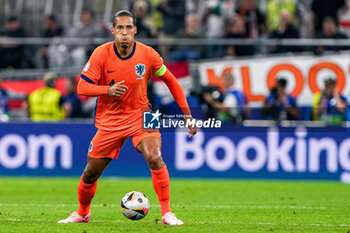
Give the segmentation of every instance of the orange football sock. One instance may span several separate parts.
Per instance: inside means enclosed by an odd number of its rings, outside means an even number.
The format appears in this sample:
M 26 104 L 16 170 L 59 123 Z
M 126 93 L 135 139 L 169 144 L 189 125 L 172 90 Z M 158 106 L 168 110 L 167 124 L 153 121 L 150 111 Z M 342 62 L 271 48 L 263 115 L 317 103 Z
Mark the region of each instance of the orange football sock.
M 166 212 L 171 212 L 170 203 L 170 189 L 169 174 L 166 166 L 164 163 L 164 165 L 161 169 L 157 170 L 152 170 L 151 168 L 153 186 L 158 197 L 158 199 L 160 203 L 161 211 L 161 215 L 163 216 Z
M 89 213 L 90 209 L 91 202 L 95 194 L 97 186 L 97 181 L 91 184 L 84 183 L 81 176 L 81 178 L 78 187 L 78 193 L 79 207 L 77 211 L 78 214 L 82 216 L 86 216 Z

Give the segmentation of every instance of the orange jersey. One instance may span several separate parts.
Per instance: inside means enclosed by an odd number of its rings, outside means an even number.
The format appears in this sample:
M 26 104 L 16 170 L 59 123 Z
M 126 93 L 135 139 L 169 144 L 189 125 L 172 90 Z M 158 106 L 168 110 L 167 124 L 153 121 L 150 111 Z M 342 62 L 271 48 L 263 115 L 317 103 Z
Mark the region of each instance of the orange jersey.
M 163 75 L 166 70 L 161 57 L 154 49 L 139 42 L 135 42 L 132 52 L 128 57 L 122 58 L 118 52 L 114 42 L 109 42 L 96 48 L 86 65 L 81 74 L 81 78 L 90 83 L 98 85 L 108 86 L 124 80 L 123 84 L 127 86 L 129 90 L 124 93 L 121 97 L 112 97 L 105 95 L 98 96 L 95 112 L 95 126 L 100 129 L 110 131 L 126 129 L 136 124 L 142 124 L 142 109 L 148 107 L 147 88 L 147 80 L 151 77 L 152 73 Z

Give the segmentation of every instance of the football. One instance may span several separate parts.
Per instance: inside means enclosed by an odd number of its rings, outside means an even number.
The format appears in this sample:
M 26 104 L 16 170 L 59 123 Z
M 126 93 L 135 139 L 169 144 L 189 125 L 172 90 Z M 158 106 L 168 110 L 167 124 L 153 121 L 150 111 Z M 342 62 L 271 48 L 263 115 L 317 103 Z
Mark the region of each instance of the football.
M 133 191 L 128 193 L 122 198 L 120 207 L 122 212 L 124 216 L 131 220 L 139 220 L 143 218 L 147 215 L 148 212 L 150 207 L 150 203 L 148 199 L 145 194 L 135 191 Z

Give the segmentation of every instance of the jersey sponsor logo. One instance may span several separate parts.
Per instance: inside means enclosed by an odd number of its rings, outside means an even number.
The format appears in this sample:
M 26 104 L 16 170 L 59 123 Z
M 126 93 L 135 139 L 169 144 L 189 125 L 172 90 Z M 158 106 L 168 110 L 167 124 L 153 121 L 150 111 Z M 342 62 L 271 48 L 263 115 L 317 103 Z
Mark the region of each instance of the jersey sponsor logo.
M 137 78 L 137 80 L 141 80 L 145 77 L 142 76 L 145 74 L 146 68 L 145 70 L 145 65 L 140 63 L 136 65 L 135 68 L 135 74 L 139 76 L 141 78 Z
M 88 62 L 85 66 L 83 70 L 83 71 L 87 72 L 90 67 L 90 62 Z
M 107 69 L 107 73 L 112 73 L 116 71 L 117 70 L 110 70 L 112 71 L 108 70 Z

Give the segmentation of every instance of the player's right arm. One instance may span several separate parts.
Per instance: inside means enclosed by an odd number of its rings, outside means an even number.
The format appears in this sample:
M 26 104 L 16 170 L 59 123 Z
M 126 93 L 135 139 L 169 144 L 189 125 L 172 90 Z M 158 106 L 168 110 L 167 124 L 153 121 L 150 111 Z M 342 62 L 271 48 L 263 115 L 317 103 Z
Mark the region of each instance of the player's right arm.
M 184 119 L 186 123 L 193 120 L 189 106 L 187 101 L 186 96 L 181 86 L 175 77 L 166 67 L 163 63 L 163 59 L 160 56 L 156 51 L 149 47 L 150 49 L 151 59 L 153 59 L 153 65 L 152 70 L 153 74 L 163 80 L 165 84 L 166 84 L 175 100 L 178 104 L 182 111 L 184 115 Z M 189 136 L 190 138 L 196 134 L 197 133 L 197 129 L 196 125 L 194 125 L 188 124 L 189 132 Z
M 89 60 L 86 64 L 80 76 L 81 78 L 79 81 L 77 88 L 77 93 L 80 95 L 91 96 L 95 96 L 108 95 L 114 97 L 119 97 L 123 95 L 128 89 L 124 84 L 124 80 L 113 85 L 114 86 L 102 85 L 98 85 L 98 81 L 100 80 L 104 65 L 105 61 L 104 61 L 106 56 L 105 53 L 105 46 L 100 46 L 95 49 Z
M 128 92 L 128 87 L 122 84 L 126 81 L 124 81 L 118 82 L 112 86 L 102 85 L 98 85 L 90 83 L 84 80 L 80 79 L 77 88 L 77 92 L 79 95 L 90 96 L 95 96 L 108 95 L 114 97 L 119 97 L 123 95 L 127 90 Z

